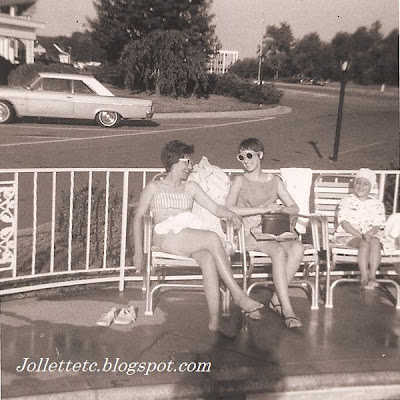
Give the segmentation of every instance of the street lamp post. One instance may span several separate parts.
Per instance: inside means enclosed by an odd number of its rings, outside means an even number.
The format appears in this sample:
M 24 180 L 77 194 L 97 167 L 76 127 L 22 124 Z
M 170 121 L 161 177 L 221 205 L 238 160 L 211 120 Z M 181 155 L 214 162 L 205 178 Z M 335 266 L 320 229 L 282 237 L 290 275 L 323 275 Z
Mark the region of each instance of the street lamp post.
M 340 140 L 340 133 L 341 129 L 342 115 L 344 100 L 347 70 L 349 66 L 349 61 L 345 60 L 347 61 L 342 62 L 341 67 L 341 82 L 339 102 L 337 120 L 335 137 L 333 154 L 332 159 L 333 161 L 337 161 L 338 157 L 339 144 Z
M 261 105 L 261 101 L 263 73 L 263 48 L 264 32 L 262 32 L 261 40 L 260 45 L 259 60 L 258 73 L 259 93 L 259 105 Z M 265 19 L 263 17 L 262 21 L 262 25 L 264 29 L 264 23 Z

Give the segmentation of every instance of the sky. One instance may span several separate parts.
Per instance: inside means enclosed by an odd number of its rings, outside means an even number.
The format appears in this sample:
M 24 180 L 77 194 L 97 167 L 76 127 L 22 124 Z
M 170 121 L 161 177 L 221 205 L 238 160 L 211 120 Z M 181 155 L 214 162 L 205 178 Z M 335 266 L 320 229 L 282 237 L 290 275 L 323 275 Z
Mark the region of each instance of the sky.
M 330 41 L 336 33 L 341 31 L 351 33 L 361 26 L 369 27 L 378 19 L 382 24 L 381 32 L 386 35 L 394 29 L 399 27 L 399 0 L 213 0 L 211 11 L 215 16 L 216 33 L 224 50 L 238 50 L 239 58 L 256 57 L 257 48 L 268 25 L 280 26 L 280 22 L 286 22 L 290 25 L 295 39 L 300 39 L 306 34 L 317 31 L 322 41 Z M 87 17 L 92 18 L 96 17 L 93 0 L 38 0 L 34 19 L 46 23 L 46 28 L 39 30 L 38 35 L 49 36 L 66 35 L 76 31 L 84 31 L 87 27 Z

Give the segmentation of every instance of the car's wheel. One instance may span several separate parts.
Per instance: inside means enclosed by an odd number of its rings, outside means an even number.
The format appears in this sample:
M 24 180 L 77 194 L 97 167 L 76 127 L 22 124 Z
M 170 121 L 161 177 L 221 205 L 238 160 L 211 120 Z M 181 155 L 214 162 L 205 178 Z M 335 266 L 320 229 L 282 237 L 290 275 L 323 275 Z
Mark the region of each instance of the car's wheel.
M 121 120 L 121 116 L 116 112 L 108 111 L 101 111 L 99 112 L 98 112 L 95 119 L 98 124 L 103 127 L 117 127 Z
M 12 122 L 13 118 L 14 118 L 15 114 L 14 110 L 12 106 L 9 102 L 2 100 L 0 100 L 0 123 L 4 124 L 7 123 Z

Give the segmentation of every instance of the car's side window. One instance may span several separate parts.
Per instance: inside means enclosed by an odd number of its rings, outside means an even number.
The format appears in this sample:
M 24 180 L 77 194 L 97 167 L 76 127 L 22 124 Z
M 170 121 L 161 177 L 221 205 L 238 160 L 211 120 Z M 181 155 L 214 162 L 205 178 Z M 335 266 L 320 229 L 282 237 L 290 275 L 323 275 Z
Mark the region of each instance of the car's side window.
M 42 81 L 43 83 L 43 90 L 47 91 L 66 92 L 71 92 L 71 88 L 70 81 L 65 79 L 44 78 Z
M 73 83 L 73 89 L 74 93 L 83 94 L 92 94 L 94 93 L 92 89 L 87 86 L 84 82 L 78 80 L 74 80 Z

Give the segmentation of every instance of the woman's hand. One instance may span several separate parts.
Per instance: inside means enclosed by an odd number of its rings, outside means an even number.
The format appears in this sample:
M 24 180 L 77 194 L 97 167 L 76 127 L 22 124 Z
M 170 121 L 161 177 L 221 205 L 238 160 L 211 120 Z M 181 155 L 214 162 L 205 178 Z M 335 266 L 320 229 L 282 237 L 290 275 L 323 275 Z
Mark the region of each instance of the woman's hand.
M 265 207 L 262 208 L 265 210 L 264 213 L 274 213 L 283 212 L 283 208 L 284 206 L 276 204 L 277 203 L 273 203 L 269 204 Z
M 142 271 L 143 254 L 140 252 L 135 252 L 134 256 L 133 257 L 133 264 L 135 268 L 137 273 L 141 273 Z
M 368 232 L 367 232 L 362 235 L 362 236 L 365 241 L 369 243 L 373 237 L 373 235 L 372 235 Z
M 231 218 L 230 216 L 230 221 L 232 222 L 234 229 L 239 229 L 241 227 L 242 223 L 242 218 L 235 213 L 232 213 Z

